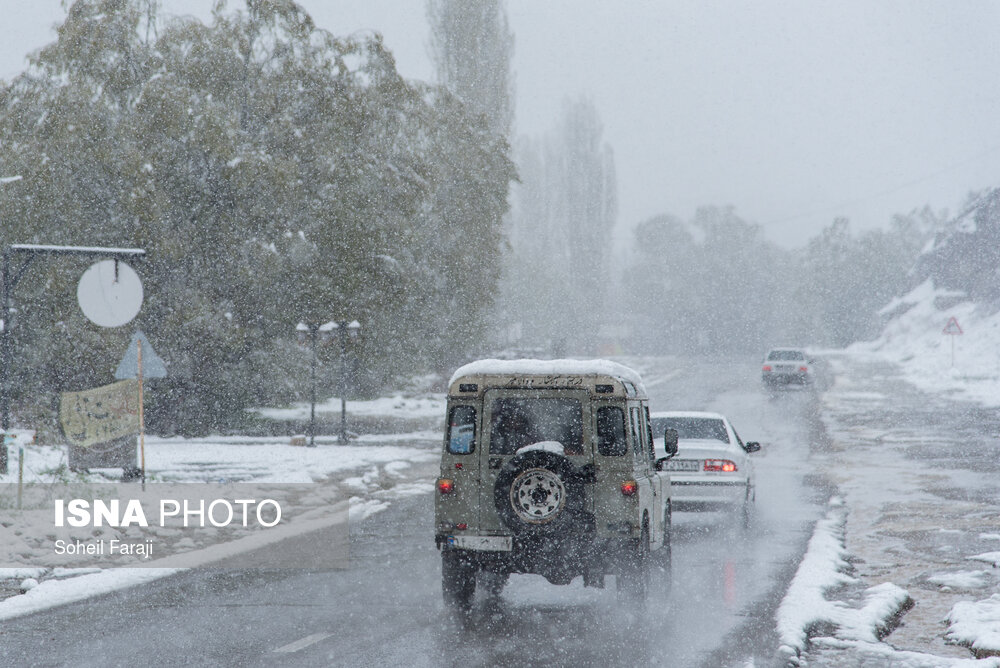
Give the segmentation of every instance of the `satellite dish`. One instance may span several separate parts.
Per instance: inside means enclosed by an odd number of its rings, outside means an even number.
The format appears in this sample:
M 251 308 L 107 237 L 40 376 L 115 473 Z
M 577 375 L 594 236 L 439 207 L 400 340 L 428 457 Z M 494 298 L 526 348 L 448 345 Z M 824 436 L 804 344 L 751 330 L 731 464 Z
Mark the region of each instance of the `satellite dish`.
M 131 321 L 139 312 L 143 299 L 143 290 L 141 281 L 135 271 L 121 260 L 103 260 L 94 264 L 82 275 L 78 287 L 78 302 L 85 316 L 94 323 L 102 327 L 118 327 Z

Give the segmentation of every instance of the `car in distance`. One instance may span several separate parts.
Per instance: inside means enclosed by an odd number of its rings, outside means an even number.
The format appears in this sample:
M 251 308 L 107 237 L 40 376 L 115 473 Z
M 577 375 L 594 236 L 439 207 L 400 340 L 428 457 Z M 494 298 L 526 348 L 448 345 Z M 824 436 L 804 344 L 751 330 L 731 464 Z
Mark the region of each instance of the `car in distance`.
M 714 412 L 669 411 L 651 413 L 651 423 L 654 433 L 663 433 L 666 428 L 676 430 L 678 436 L 677 455 L 663 463 L 663 468 L 671 474 L 672 508 L 679 511 L 697 511 L 738 510 L 743 523 L 749 523 L 755 499 L 755 477 L 753 464 L 750 454 L 760 450 L 760 443 L 751 441 L 744 443 L 726 417 Z
M 786 386 L 791 384 L 806 385 L 812 381 L 812 361 L 806 351 L 800 348 L 782 347 L 784 348 L 773 348 L 766 354 L 762 363 L 762 380 L 765 386 L 772 388 L 782 385 Z

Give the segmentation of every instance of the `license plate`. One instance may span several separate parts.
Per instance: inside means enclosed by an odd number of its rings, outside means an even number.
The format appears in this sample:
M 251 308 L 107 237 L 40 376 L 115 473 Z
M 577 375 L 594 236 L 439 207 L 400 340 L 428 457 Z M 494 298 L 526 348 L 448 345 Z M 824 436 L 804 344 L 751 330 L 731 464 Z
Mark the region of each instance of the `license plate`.
M 512 538 L 504 536 L 449 536 L 447 540 L 449 545 L 457 548 L 486 551 L 512 551 Z
M 700 460 L 683 460 L 671 459 L 666 462 L 666 471 L 676 471 L 697 472 L 700 468 Z

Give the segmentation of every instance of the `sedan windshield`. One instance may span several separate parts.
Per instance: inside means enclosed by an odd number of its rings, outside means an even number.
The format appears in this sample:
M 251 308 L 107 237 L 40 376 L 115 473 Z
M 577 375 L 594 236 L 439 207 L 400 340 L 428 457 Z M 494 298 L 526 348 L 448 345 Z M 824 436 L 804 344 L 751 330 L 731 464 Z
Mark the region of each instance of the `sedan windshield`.
M 717 440 L 729 444 L 729 436 L 723 420 L 712 418 L 682 417 L 662 417 L 651 419 L 651 424 L 654 434 L 661 436 L 665 428 L 672 428 L 678 431 L 678 439 L 704 439 Z
M 801 351 L 793 350 L 774 350 L 769 353 L 768 358 L 769 361 L 796 361 L 805 359 L 804 355 Z

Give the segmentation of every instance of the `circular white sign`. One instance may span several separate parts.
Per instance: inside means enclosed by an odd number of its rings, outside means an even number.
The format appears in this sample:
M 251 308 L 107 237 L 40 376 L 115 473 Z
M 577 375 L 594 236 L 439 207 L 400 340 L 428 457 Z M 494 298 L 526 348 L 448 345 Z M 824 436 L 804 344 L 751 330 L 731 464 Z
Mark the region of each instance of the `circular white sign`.
M 81 277 L 78 287 L 78 302 L 83 312 L 89 320 L 102 327 L 118 327 L 131 321 L 139 312 L 143 299 L 143 291 L 141 280 L 132 268 L 120 260 L 103 260 L 92 265 Z

